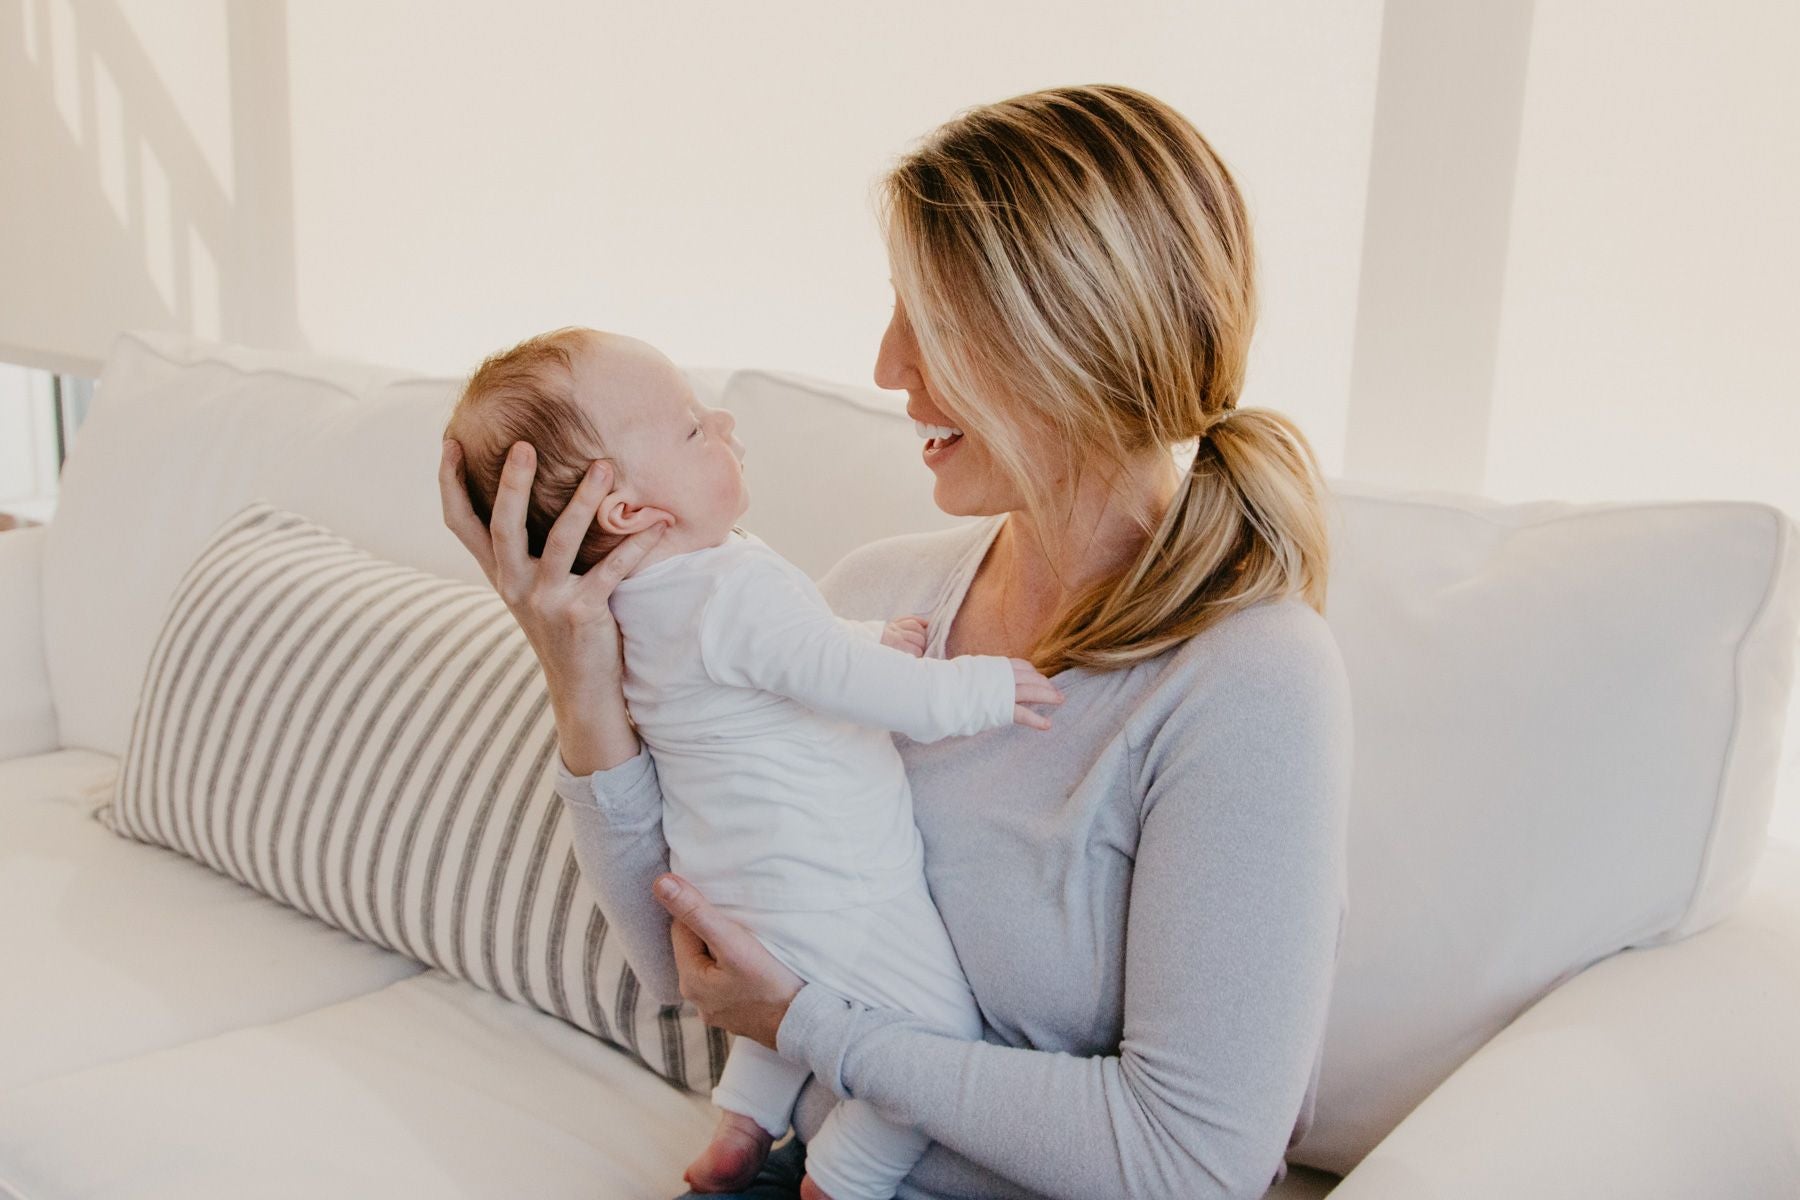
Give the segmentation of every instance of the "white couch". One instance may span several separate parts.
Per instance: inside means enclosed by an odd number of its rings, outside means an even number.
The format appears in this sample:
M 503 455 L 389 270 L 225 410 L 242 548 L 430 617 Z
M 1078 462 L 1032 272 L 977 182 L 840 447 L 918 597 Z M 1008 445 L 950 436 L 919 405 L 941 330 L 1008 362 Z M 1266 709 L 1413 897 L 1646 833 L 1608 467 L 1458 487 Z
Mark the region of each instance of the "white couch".
M 1765 840 L 1800 621 L 1796 525 L 1776 508 L 1748 503 L 1505 506 L 1466 496 L 1399 494 L 1333 480 L 1337 538 L 1328 615 L 1352 678 L 1357 736 L 1348 929 L 1329 1022 L 1317 1120 L 1276 1197 L 1346 1200 L 1513 1197 L 1769 1197 L 1800 1194 L 1800 847 Z M 669 1197 L 711 1125 L 711 1109 L 582 1031 L 322 925 L 175 853 L 118 838 L 95 821 L 124 751 L 141 676 L 175 582 L 212 529 L 253 497 L 302 513 L 379 556 L 473 583 L 481 576 L 440 522 L 433 472 L 455 381 L 157 335 L 125 335 L 116 343 L 49 527 L 0 534 L 0 1194 L 42 1200 L 82 1197 L 412 1196 Z M 693 370 L 702 397 L 737 413 L 755 502 L 745 523 L 815 575 L 859 541 L 940 524 L 910 425 L 882 394 L 758 371 Z

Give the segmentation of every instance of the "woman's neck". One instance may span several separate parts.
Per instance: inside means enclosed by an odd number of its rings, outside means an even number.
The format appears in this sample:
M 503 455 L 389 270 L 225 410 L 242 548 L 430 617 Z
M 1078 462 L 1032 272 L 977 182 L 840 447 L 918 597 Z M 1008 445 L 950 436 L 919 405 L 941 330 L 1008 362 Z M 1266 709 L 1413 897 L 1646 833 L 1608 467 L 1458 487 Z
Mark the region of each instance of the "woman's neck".
M 1180 472 L 1169 453 L 1156 451 L 1115 475 L 1116 493 L 1106 478 L 1092 472 L 1082 480 L 1067 514 L 1049 514 L 1042 524 L 1023 508 L 1009 512 L 972 583 L 968 599 L 976 605 L 976 623 L 989 642 L 997 635 L 1011 647 L 1034 645 L 1073 596 L 1100 579 L 1112 577 L 1129 565 L 1149 536 L 1133 517 L 1134 507 L 1149 514 L 1152 525 L 1165 513 L 1181 483 Z

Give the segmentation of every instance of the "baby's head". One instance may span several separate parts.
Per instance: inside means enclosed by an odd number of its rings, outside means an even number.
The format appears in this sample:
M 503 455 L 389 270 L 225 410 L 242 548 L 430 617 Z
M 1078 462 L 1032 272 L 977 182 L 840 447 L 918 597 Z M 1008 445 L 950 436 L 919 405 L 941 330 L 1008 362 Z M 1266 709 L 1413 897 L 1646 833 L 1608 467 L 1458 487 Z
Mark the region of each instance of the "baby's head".
M 655 550 L 656 557 L 719 544 L 749 505 L 741 469 L 742 447 L 731 434 L 735 423 L 729 413 L 700 405 L 680 369 L 653 347 L 635 339 L 585 328 L 567 327 L 536 336 L 487 358 L 469 379 L 443 434 L 462 445 L 465 483 L 473 508 L 488 523 L 508 450 L 516 441 L 530 442 L 538 459 L 525 519 L 530 553 L 541 556 L 547 535 L 596 458 L 612 463 L 614 481 L 579 549 L 572 570 L 582 574 L 632 534 L 665 522 L 670 528 Z

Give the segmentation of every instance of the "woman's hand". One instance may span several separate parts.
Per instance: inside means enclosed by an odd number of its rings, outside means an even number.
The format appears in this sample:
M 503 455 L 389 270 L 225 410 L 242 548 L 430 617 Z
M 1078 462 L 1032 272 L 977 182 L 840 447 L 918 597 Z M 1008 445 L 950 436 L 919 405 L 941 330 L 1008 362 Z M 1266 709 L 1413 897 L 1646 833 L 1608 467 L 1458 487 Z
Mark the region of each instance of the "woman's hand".
M 791 1001 L 805 982 L 772 955 L 748 928 L 719 912 L 691 884 L 671 873 L 660 876 L 654 886 L 655 897 L 672 916 L 671 939 L 678 969 L 680 994 L 695 1005 L 703 1021 L 776 1050 L 776 1034 Z
M 633 535 L 582 576 L 572 573 L 574 558 L 600 504 L 613 485 L 612 466 L 604 460 L 594 461 L 546 539 L 542 558 L 530 556 L 524 519 L 536 466 L 534 448 L 522 441 L 511 446 L 499 483 L 490 524 L 484 525 L 471 506 L 463 479 L 461 446 L 453 439 L 445 439 L 438 477 L 445 524 L 473 555 L 531 644 L 546 677 L 565 763 L 579 775 L 627 761 L 639 748 L 626 716 L 622 692 L 623 660 L 620 635 L 608 603 L 613 590 L 643 559 L 667 530 L 663 524 Z

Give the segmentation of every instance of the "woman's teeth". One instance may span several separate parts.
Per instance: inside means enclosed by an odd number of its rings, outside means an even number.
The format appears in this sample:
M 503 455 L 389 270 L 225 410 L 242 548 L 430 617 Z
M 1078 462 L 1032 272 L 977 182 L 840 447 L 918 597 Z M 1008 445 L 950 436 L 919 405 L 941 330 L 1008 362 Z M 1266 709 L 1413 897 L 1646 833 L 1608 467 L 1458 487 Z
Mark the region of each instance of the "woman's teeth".
M 915 421 L 915 429 L 920 437 L 927 439 L 927 449 L 933 449 L 947 445 L 963 436 L 963 431 L 954 427 L 930 425 L 923 422 Z

